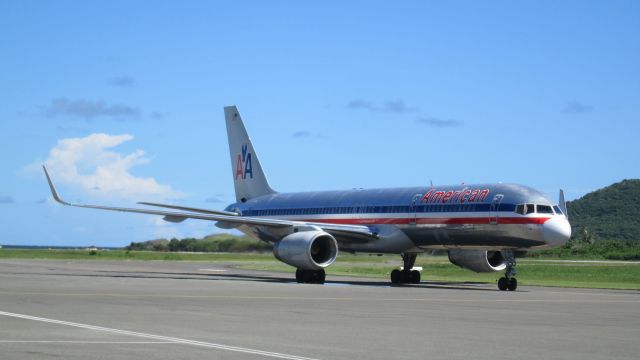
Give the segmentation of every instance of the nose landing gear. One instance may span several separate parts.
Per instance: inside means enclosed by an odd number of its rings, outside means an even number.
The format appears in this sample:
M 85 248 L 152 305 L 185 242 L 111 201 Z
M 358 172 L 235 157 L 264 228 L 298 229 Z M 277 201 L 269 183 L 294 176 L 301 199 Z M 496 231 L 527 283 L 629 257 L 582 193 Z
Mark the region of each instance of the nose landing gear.
M 395 269 L 391 272 L 391 276 L 390 276 L 392 284 L 404 284 L 409 283 L 416 284 L 420 283 L 421 275 L 418 270 L 411 270 L 414 266 L 417 254 L 412 254 L 409 253 L 401 255 L 403 260 L 403 270 Z
M 517 279 L 514 277 L 517 273 L 515 268 L 516 264 L 516 260 L 513 251 L 507 250 L 502 252 L 506 262 L 506 267 L 505 276 L 500 278 L 498 281 L 498 286 L 499 290 L 503 291 L 507 290 L 511 291 L 515 291 L 517 288 Z

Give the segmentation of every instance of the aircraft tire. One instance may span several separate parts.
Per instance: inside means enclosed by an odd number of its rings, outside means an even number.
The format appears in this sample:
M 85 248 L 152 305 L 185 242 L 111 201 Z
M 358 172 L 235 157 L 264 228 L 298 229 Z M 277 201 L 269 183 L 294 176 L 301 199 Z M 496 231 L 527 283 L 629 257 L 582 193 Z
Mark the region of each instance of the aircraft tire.
M 410 273 L 410 282 L 414 284 L 419 284 L 421 279 L 421 275 L 419 271 L 417 270 L 412 270 Z
M 397 284 L 401 282 L 401 279 L 402 275 L 399 269 L 393 269 L 390 275 L 391 281 L 393 284 Z
M 299 283 L 322 284 L 324 284 L 326 276 L 324 269 L 318 270 L 312 270 L 296 269 L 296 281 Z
M 509 280 L 508 287 L 507 287 L 509 291 L 515 291 L 517 288 L 517 279 L 515 278 L 510 278 Z
M 499 290 L 504 291 L 509 287 L 509 279 L 508 279 L 505 277 L 501 277 L 498 281 L 498 286 Z

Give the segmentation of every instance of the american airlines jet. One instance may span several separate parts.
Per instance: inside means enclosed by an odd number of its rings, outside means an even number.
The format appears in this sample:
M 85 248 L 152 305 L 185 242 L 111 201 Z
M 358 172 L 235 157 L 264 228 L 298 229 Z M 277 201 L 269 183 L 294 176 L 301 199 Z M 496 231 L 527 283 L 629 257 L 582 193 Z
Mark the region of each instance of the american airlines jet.
M 146 202 L 138 203 L 156 208 L 126 208 L 68 203 L 61 199 L 46 168 L 44 170 L 54 199 L 65 205 L 88 208 L 157 215 L 170 222 L 179 222 L 190 219 L 215 221 L 218 228 L 237 229 L 260 240 L 273 244 L 273 253 L 277 259 L 296 268 L 296 280 L 300 283 L 325 283 L 325 268 L 334 263 L 340 251 L 372 253 L 396 253 L 401 255 L 404 266 L 391 272 L 390 279 L 393 284 L 420 283 L 420 272 L 413 267 L 418 254 L 435 249 L 446 250 L 451 263 L 476 272 L 505 272 L 498 282 L 498 289 L 514 291 L 517 287 L 515 254 L 529 250 L 556 247 L 567 242 L 571 234 L 564 197 L 561 189 L 558 204 L 553 203 L 540 192 L 525 186 L 513 184 L 478 184 L 290 193 L 278 193 L 270 186 L 236 107 L 224 107 L 236 201 L 222 211 Z

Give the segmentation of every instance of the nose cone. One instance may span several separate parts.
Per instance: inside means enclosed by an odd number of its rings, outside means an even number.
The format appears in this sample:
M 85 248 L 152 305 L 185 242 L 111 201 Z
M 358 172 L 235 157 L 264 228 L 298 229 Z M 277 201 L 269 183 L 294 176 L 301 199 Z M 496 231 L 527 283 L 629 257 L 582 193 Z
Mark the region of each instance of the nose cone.
M 560 246 L 566 243 L 569 239 L 571 235 L 571 227 L 569 223 L 565 218 L 559 217 L 555 217 L 543 223 L 543 236 L 546 243 L 551 247 L 555 247 Z

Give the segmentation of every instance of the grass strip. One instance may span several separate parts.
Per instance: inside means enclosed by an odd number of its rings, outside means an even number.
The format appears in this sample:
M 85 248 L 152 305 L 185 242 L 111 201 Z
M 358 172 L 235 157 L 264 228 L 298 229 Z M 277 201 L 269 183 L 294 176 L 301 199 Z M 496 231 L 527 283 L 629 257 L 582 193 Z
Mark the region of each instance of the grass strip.
M 570 262 L 549 262 L 544 259 L 523 259 L 518 261 L 518 282 L 523 285 L 640 290 L 640 267 L 639 263 L 617 262 L 608 263 Z M 0 258 L 11 259 L 51 259 L 84 260 L 200 261 L 213 262 L 237 262 L 236 267 L 242 269 L 278 271 L 293 274 L 294 268 L 278 261 L 269 253 L 176 253 L 145 251 L 107 250 L 57 250 L 35 249 L 0 249 Z M 399 255 L 374 256 L 342 254 L 334 264 L 326 269 L 329 275 L 365 277 L 388 279 L 390 272 L 401 264 Z M 446 256 L 419 256 L 415 266 L 423 266 L 422 279 L 426 281 L 441 281 L 494 283 L 503 274 L 499 272 L 477 274 L 450 264 Z

